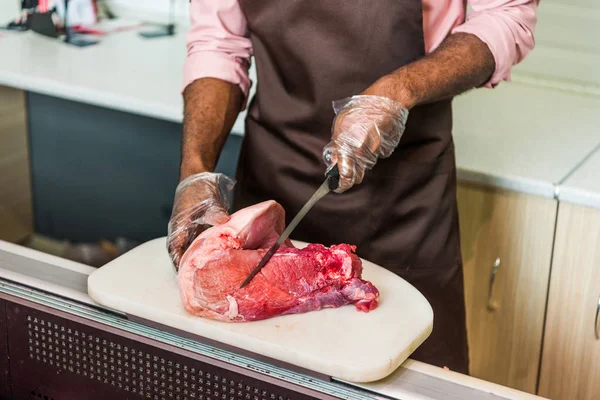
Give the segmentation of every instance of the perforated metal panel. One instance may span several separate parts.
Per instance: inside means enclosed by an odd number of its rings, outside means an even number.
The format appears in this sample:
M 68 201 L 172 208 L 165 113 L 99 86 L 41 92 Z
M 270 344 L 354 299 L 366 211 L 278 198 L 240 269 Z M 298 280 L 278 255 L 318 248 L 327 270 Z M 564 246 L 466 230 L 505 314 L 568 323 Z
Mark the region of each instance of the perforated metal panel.
M 57 400 L 80 399 L 84 390 L 86 399 L 122 398 L 127 399 L 180 400 L 188 399 L 197 400 L 288 400 L 315 398 L 295 391 L 288 387 L 280 386 L 158 348 L 30 308 L 9 303 L 7 309 L 11 358 L 19 361 L 11 365 L 13 391 L 17 399 L 38 398 L 38 394 Z
M 10 399 L 9 372 L 8 350 L 7 343 L 6 315 L 5 308 L 5 301 L 0 298 L 0 400 Z

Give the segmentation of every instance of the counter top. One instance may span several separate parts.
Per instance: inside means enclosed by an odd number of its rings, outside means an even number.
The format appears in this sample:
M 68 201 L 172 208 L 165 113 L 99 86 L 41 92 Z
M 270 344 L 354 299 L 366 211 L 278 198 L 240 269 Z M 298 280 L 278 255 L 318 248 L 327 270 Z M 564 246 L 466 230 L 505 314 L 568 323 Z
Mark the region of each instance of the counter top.
M 600 141 L 595 128 L 600 125 L 600 98 L 572 92 L 529 84 L 525 82 L 502 83 L 495 89 L 478 89 L 458 97 L 454 101 L 454 135 L 456 144 L 458 175 L 459 180 L 477 183 L 553 198 L 557 190 L 556 185 L 573 170 Z M 182 69 L 186 53 L 184 29 L 179 29 L 175 36 L 166 38 L 143 39 L 134 31 L 106 35 L 99 44 L 85 48 L 77 48 L 32 32 L 8 32 L 0 35 L 0 54 L 4 55 L 0 64 L 0 84 L 67 99 L 176 122 L 182 122 L 182 99 L 180 93 L 182 81 Z M 8 20 L 16 14 L 16 6 L 0 5 L 0 20 Z M 243 136 L 245 113 L 240 113 L 232 132 Z M 250 72 L 255 83 L 256 75 L 253 67 Z
M 600 208 L 600 146 L 598 146 L 595 152 L 588 157 L 560 186 L 558 197 L 559 201 L 562 201 L 596 208 Z
M 364 384 L 351 384 L 369 391 L 384 394 L 390 398 L 437 399 L 448 393 L 453 393 L 452 398 L 531 400 L 543 398 L 534 395 L 427 364 L 409 359 L 404 362 L 400 368 L 386 378 L 376 382 Z M 87 277 L 96 269 L 91 267 L 0 240 L 0 278 L 35 288 L 86 304 L 96 305 L 87 294 Z
M 454 101 L 454 135 L 456 146 L 458 173 L 459 180 L 481 183 L 547 197 L 554 197 L 557 184 L 573 170 L 600 142 L 598 131 L 600 124 L 600 98 L 575 93 L 553 88 L 535 86 L 524 83 L 513 82 L 501 84 L 494 90 L 478 89 L 457 97 Z
M 9 32 L 0 37 L 0 54 L 8 55 L 0 61 L 0 84 L 57 97 L 175 122 L 181 122 L 183 118 L 183 103 L 181 95 L 183 63 L 186 55 L 185 34 L 180 32 L 172 38 L 142 39 L 135 30 L 113 34 L 103 37 L 100 43 L 84 49 L 67 45 L 55 39 L 45 37 L 33 32 Z M 245 112 L 236 121 L 233 132 L 242 135 Z
M 186 55 L 185 30 L 179 29 L 173 37 L 146 39 L 139 36 L 136 30 L 105 35 L 97 45 L 81 48 L 70 46 L 56 39 L 45 37 L 32 31 L 24 32 L 0 31 L 0 54 L 5 55 L 0 63 L 0 85 L 10 86 L 30 91 L 66 99 L 180 123 L 183 118 L 183 104 L 181 93 L 183 78 L 183 66 Z M 14 5 L 0 4 L 0 24 L 13 19 L 17 14 L 17 1 Z M 234 133 L 243 134 L 245 113 L 241 113 L 233 129 Z
M 30 32 L 9 32 L 0 38 L 0 53 L 4 55 L 0 64 L 0 84 L 72 100 L 168 120 L 182 121 L 182 101 L 179 91 L 182 80 L 182 69 L 186 51 L 181 33 L 173 38 L 160 38 L 145 40 L 132 31 L 108 35 L 98 44 L 85 48 L 73 47 L 54 39 Z
M 450 383 L 460 385 L 462 389 L 461 393 L 453 392 L 454 396 L 448 396 L 447 398 L 473 399 L 478 398 L 480 393 L 485 393 L 491 399 L 502 400 L 541 400 L 546 399 L 539 396 L 514 389 L 448 370 L 414 360 L 408 359 L 391 375 L 377 382 L 358 385 L 368 390 L 381 393 L 392 398 L 422 400 L 429 400 L 436 399 L 440 392 L 446 394 L 444 386 Z M 423 379 L 425 375 L 431 379 Z

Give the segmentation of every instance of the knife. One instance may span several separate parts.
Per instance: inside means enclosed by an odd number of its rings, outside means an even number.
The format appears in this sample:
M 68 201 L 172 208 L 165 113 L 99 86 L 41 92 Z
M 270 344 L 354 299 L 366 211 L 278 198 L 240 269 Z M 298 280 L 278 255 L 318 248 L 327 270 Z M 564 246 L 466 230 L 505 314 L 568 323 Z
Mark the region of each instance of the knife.
M 313 206 L 322 198 L 331 191 L 335 190 L 339 185 L 339 179 L 340 179 L 338 166 L 336 165 L 328 171 L 326 175 L 326 179 L 312 196 L 306 203 L 267 252 L 241 285 L 240 289 L 246 286 L 254 277 L 267 263 L 281 245 L 289 236 L 298 224 Z

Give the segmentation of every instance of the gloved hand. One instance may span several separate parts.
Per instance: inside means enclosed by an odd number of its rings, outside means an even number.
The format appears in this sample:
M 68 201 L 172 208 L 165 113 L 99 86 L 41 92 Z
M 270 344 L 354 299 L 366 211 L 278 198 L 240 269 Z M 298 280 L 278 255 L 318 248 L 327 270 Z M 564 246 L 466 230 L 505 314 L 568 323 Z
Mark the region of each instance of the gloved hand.
M 389 98 L 370 95 L 359 95 L 333 102 L 333 106 L 336 116 L 333 124 L 331 141 L 324 148 L 323 157 L 329 171 L 337 162 L 340 173 L 340 184 L 336 192 L 341 193 L 362 182 L 366 170 L 371 169 L 376 163 L 379 158 L 389 157 L 397 146 L 404 131 L 406 121 L 408 117 L 408 109 Z
M 235 182 L 223 174 L 205 172 L 190 176 L 179 183 L 176 189 L 173 210 L 168 226 L 167 248 L 172 261 L 177 271 L 182 256 L 194 239 L 211 226 L 226 223 L 230 218 L 228 211 L 230 203 L 230 198 Z

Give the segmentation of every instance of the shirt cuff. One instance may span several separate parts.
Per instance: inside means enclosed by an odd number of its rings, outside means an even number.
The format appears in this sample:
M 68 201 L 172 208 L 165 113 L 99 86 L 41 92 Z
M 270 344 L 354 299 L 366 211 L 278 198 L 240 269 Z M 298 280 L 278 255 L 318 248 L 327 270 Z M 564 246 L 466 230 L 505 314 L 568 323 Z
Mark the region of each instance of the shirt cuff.
M 239 86 L 243 94 L 243 99 L 242 110 L 246 109 L 249 92 L 252 82 L 248 77 L 249 62 L 241 58 L 235 58 L 225 54 L 215 51 L 203 51 L 188 54 L 184 62 L 183 85 L 182 91 L 191 83 L 196 80 L 202 78 L 215 78 L 223 80 Z
M 497 86 L 503 80 L 509 82 L 511 78 L 511 70 L 512 66 L 522 61 L 525 57 L 534 47 L 534 40 L 533 35 L 529 29 L 507 15 L 497 11 L 496 12 L 480 13 L 475 13 L 468 21 L 452 30 L 452 34 L 460 32 L 474 34 L 488 46 L 495 60 L 495 70 L 491 77 L 482 87 L 493 88 Z M 535 11 L 533 17 L 533 24 L 535 24 Z

